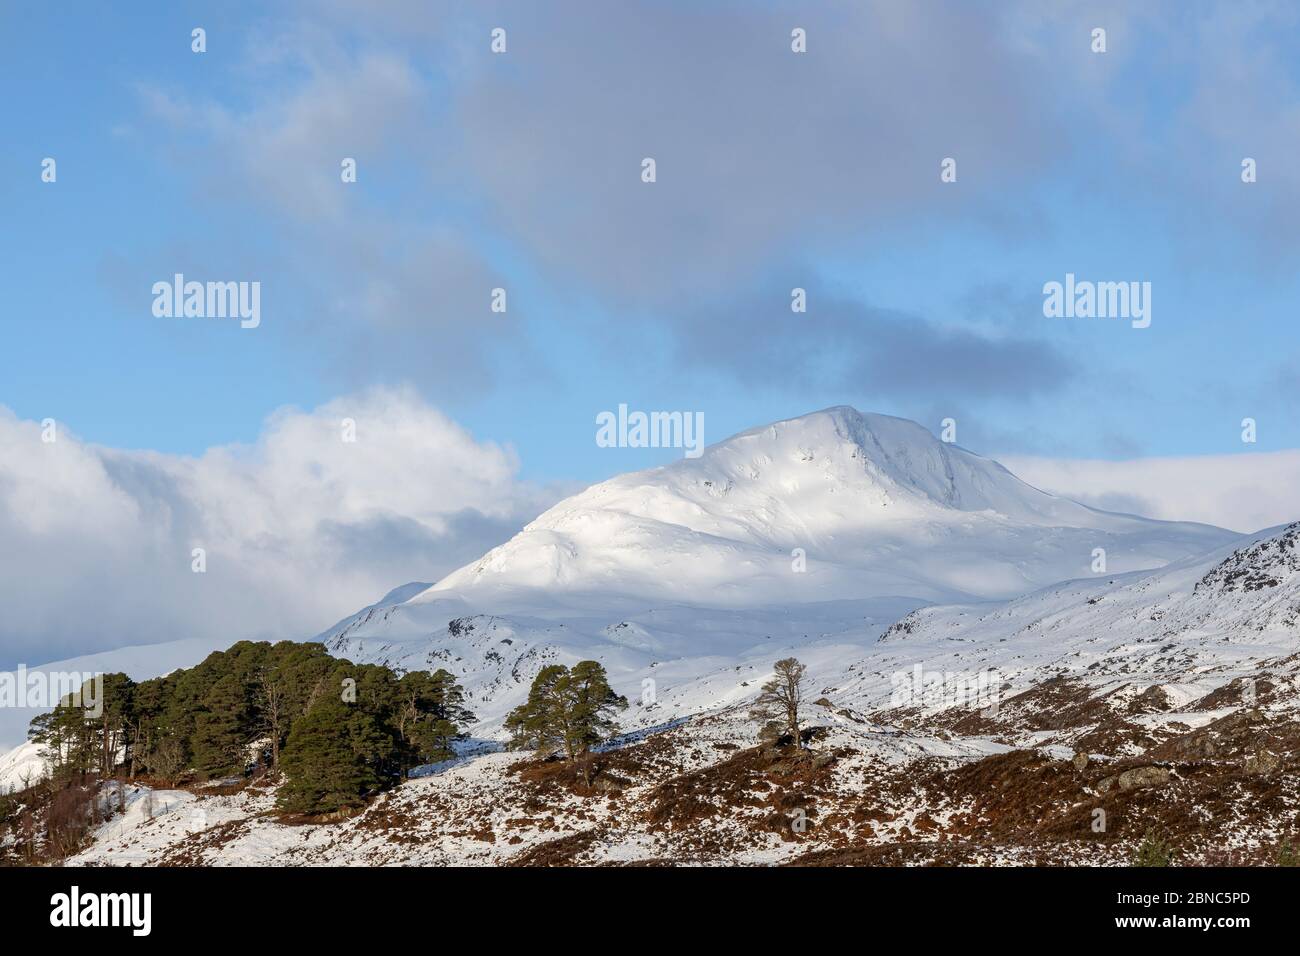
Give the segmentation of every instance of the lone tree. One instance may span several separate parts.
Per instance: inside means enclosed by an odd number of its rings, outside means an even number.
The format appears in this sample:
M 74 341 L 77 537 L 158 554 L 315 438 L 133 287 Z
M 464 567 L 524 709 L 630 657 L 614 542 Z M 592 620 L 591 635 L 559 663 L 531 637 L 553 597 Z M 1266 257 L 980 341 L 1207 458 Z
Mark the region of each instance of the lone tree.
M 802 747 L 800 728 L 800 708 L 803 697 L 803 684 L 806 667 L 794 658 L 786 658 L 775 663 L 773 678 L 764 684 L 750 711 L 750 718 L 758 722 L 760 726 L 760 740 L 773 744 L 788 735 L 795 747 Z
M 546 755 L 562 753 L 571 761 L 588 752 L 590 747 L 613 735 L 617 729 L 614 712 L 628 707 L 626 698 L 615 693 L 610 686 L 603 666 L 595 661 L 581 661 L 571 669 L 561 665 L 551 665 L 542 669 L 532 684 L 527 701 L 508 715 L 504 726 L 513 735 L 509 745 L 514 749 L 533 749 Z

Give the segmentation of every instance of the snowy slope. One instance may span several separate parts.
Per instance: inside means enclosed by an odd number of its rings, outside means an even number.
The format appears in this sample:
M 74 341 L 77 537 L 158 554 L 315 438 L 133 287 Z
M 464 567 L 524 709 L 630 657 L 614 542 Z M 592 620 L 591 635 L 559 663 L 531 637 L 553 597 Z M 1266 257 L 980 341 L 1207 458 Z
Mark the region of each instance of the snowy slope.
M 809 848 L 759 825 L 766 808 L 747 808 L 745 817 L 712 819 L 708 827 L 669 827 L 648 818 L 659 785 L 674 774 L 716 771 L 739 747 L 755 744 L 753 725 L 734 709 L 671 728 L 646 741 L 645 766 L 617 801 L 554 791 L 544 794 L 545 810 L 537 813 L 538 795 L 509 769 L 519 754 L 492 753 L 442 766 L 437 771 L 410 781 L 364 813 L 341 824 L 285 826 L 274 819 L 274 791 L 253 786 L 231 796 L 197 795 L 177 790 L 153 792 L 154 813 L 146 814 L 142 808 L 152 792 L 139 786 L 126 789 L 126 812 L 99 826 L 92 845 L 69 861 L 70 865 L 227 865 L 284 866 L 315 865 L 497 865 L 557 838 L 599 829 L 589 862 L 622 862 L 680 856 L 698 862 L 704 848 L 696 845 L 702 831 L 726 848 L 728 862 L 763 865 L 791 858 Z M 945 742 L 886 731 L 843 721 L 824 738 L 822 746 L 852 748 L 833 767 L 835 789 L 846 802 L 861 795 L 862 781 L 878 774 L 902 774 L 919 759 L 970 760 L 1008 749 L 988 741 Z M 880 825 L 884 835 L 903 825 Z
M 42 749 L 39 745 L 29 742 L 25 742 L 0 756 L 0 795 L 24 789 L 28 786 L 44 778 L 46 771 Z
M 787 602 L 895 595 L 926 601 L 1010 596 L 1088 572 L 1093 548 L 1105 547 L 1112 571 L 1156 567 L 1233 539 L 1231 533 L 1202 525 L 1159 522 L 1099 511 L 1030 487 L 995 462 L 938 440 L 916 422 L 837 407 L 739 434 L 707 449 L 701 457 L 605 481 L 554 506 L 508 542 L 444 579 L 412 603 L 456 597 L 475 603 L 527 603 L 537 592 L 673 597 L 714 606 L 749 607 Z M 792 550 L 805 551 L 809 571 L 804 578 L 791 573 Z
M 1055 678 L 1076 682 L 1118 707 L 1154 686 L 1173 717 L 1191 720 L 1181 709 L 1238 680 L 1251 679 L 1259 682 L 1261 699 L 1288 710 L 1300 703 L 1300 523 L 1261 532 L 1237 547 L 1231 545 L 1155 570 L 1065 582 L 1006 603 L 921 608 L 891 627 L 865 657 L 852 663 L 840 677 L 844 699 L 867 712 L 890 707 L 892 676 L 918 664 L 933 674 L 973 674 L 993 670 L 1005 681 L 1004 699 Z M 941 695 L 934 710 L 952 704 Z
M 679 861 L 782 862 L 813 850 L 874 862 L 1128 862 L 1153 813 L 1189 826 L 1199 854 L 1227 845 L 1269 852 L 1300 800 L 1286 764 L 1300 744 L 1300 523 L 1247 536 L 1102 512 L 1036 491 L 988 460 L 935 441 L 912 423 L 835 408 L 723 441 L 698 459 L 612 480 L 563 502 L 500 548 L 433 587 L 407 584 L 320 635 L 335 655 L 408 669 L 445 667 L 459 675 L 479 716 L 467 756 L 407 782 L 340 825 L 287 826 L 273 819 L 274 790 L 258 783 L 236 794 L 130 789 L 126 813 L 105 823 L 75 863 L 332 864 Z M 600 659 L 632 705 L 620 719 L 632 745 L 611 750 L 609 773 L 621 796 L 529 782 L 516 757 L 486 747 L 541 665 Z M 807 719 L 824 728 L 819 765 L 789 781 L 755 754 L 747 706 L 779 658 L 794 654 L 808 666 Z M 1230 792 L 1238 806 L 1254 806 L 1253 787 L 1276 786 L 1280 795 L 1250 819 L 1218 814 L 1203 833 L 1206 808 Z M 994 708 L 947 694 L 950 681 L 992 674 Z M 1116 801 L 1114 839 L 1094 840 L 1088 816 L 1104 795 Z M 788 833 L 789 808 L 811 800 L 818 813 L 806 837 Z M 915 675 L 944 688 L 936 699 L 899 696 Z M 1126 795 L 1130 770 L 1160 793 Z M 1094 547 L 1107 549 L 1108 574 L 1088 569 Z M 790 568 L 793 547 L 807 549 L 807 572 Z M 16 753 L 0 763 L 0 777 L 32 756 Z M 895 846 L 901 857 L 871 855 Z

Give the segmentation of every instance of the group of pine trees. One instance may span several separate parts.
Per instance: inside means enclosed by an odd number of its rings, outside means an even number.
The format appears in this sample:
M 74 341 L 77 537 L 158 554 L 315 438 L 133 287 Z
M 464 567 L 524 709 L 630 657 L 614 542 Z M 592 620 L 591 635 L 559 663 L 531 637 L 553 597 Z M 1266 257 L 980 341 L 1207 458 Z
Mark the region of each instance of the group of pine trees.
M 69 695 L 57 709 L 33 719 L 28 737 L 44 747 L 54 782 L 144 774 L 167 781 L 219 779 L 263 770 L 284 772 L 278 800 L 284 810 L 320 814 L 362 804 L 367 796 L 400 781 L 412 767 L 453 758 L 454 744 L 476 718 L 464 707 L 464 691 L 448 671 L 396 673 L 385 666 L 335 659 L 318 643 L 243 641 L 191 668 L 139 683 L 120 673 L 104 675 L 97 695 L 84 688 L 85 701 L 99 700 L 92 717 L 81 703 L 83 693 Z M 511 747 L 575 761 L 617 732 L 615 713 L 628 707 L 627 699 L 613 692 L 603 666 L 591 660 L 544 667 L 532 683 L 527 699 L 504 720 Z M 774 678 L 764 685 L 752 712 L 766 740 L 788 739 L 798 748 L 804 666 L 790 658 L 777 663 Z
M 243 642 L 209 656 L 199 665 L 137 684 L 121 673 L 104 675 L 98 695 L 85 690 L 86 704 L 98 698 L 97 715 L 89 717 L 79 694 L 69 695 L 56 710 L 33 719 L 28 737 L 43 745 L 55 782 L 94 776 L 105 779 L 123 771 L 133 778 L 142 773 L 168 781 L 205 780 L 243 775 L 259 769 L 284 771 L 279 801 L 285 810 L 319 814 L 361 804 L 367 795 L 391 785 L 413 767 L 454 757 L 453 744 L 475 718 L 464 706 L 464 691 L 448 671 L 397 673 L 381 665 L 357 665 L 330 656 L 321 643 Z

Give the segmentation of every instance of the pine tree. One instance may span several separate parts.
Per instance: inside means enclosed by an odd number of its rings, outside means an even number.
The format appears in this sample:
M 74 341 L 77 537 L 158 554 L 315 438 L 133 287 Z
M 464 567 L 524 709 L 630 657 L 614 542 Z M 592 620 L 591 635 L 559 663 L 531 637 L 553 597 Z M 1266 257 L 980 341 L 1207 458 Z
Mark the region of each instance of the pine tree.
M 618 730 L 613 717 L 615 710 L 627 709 L 626 697 L 615 694 L 610 686 L 603 666 L 594 661 L 581 661 L 571 670 L 561 665 L 551 665 L 542 669 L 534 679 L 527 701 L 508 715 L 504 726 L 512 734 L 511 746 L 516 749 L 532 749 L 547 755 L 563 752 L 568 759 L 575 759 Z
M 269 741 L 270 753 L 270 769 L 278 769 L 281 747 L 284 741 L 289 723 L 287 700 L 287 689 L 279 668 L 264 664 L 257 672 L 254 692 L 261 730 Z
M 440 720 L 445 720 L 459 726 L 464 726 L 476 722 L 477 718 L 464 706 L 465 696 L 463 688 L 449 671 L 440 668 L 430 676 L 433 715 Z
M 465 737 L 464 728 L 477 719 L 464 706 L 464 691 L 452 674 L 443 668 L 431 674 L 420 671 L 407 673 L 398 683 L 399 702 L 393 720 L 403 744 L 406 763 L 404 770 L 418 763 L 434 763 L 455 757 L 454 742 Z
M 52 780 L 61 784 L 72 778 L 82 776 L 102 767 L 104 760 L 103 750 L 95 725 L 86 708 L 96 699 L 88 681 L 75 691 L 65 695 L 51 712 L 39 715 L 30 722 L 28 735 L 31 741 L 42 745 L 46 766 Z
M 162 735 L 161 721 L 166 702 L 166 685 L 164 679 L 159 678 L 142 682 L 136 685 L 130 735 L 131 749 L 129 767 L 130 778 L 134 779 L 139 768 L 147 767 L 153 750 Z
M 562 684 L 569 670 L 562 665 L 547 665 L 537 674 L 531 686 L 526 702 L 510 712 L 505 721 L 505 729 L 511 733 L 510 746 L 515 749 L 532 749 L 548 755 L 562 749 L 568 732 L 563 701 Z
M 279 793 L 280 805 L 287 810 L 306 813 L 324 813 L 363 804 L 365 795 L 375 789 L 381 781 L 373 766 L 383 750 L 383 737 L 372 716 L 354 704 L 344 704 L 336 694 L 323 694 L 316 699 L 308 713 L 295 722 L 282 755 L 282 766 L 287 778 Z
M 396 783 L 413 762 L 445 759 L 474 717 L 464 706 L 464 691 L 448 671 L 412 674 L 401 680 L 387 666 L 354 664 L 331 657 L 322 644 L 240 642 L 193 667 L 136 685 L 125 674 L 105 674 L 97 696 L 83 687 L 65 696 L 56 709 L 33 720 L 28 737 L 40 744 L 57 784 L 96 774 L 109 777 L 125 764 L 133 778 L 139 768 L 171 782 L 193 773 L 205 778 L 247 773 L 253 745 L 265 740 L 271 766 L 292 756 L 283 802 L 296 809 L 317 813 L 359 803 L 372 791 Z M 346 679 L 357 692 L 345 702 L 339 690 Z
M 760 739 L 770 744 L 788 736 L 795 747 L 801 747 L 800 712 L 803 696 L 803 681 L 807 667 L 793 658 L 779 660 L 774 666 L 774 677 L 764 684 L 750 711 L 750 718 L 760 723 Z
M 134 699 L 136 684 L 125 673 L 108 673 L 99 678 L 99 693 L 102 699 L 97 703 L 100 714 L 96 721 L 96 732 L 99 738 L 99 772 L 102 778 L 109 778 L 116 769 L 120 754 L 126 755 L 130 745 L 130 729 L 134 721 Z M 83 702 L 87 699 L 83 687 Z
M 227 673 L 216 682 L 203 700 L 201 707 L 195 716 L 194 732 L 191 745 L 194 769 L 203 777 L 216 777 L 243 773 L 247 765 L 247 746 L 251 738 L 248 689 L 235 673 Z
M 586 752 L 593 746 L 615 734 L 617 730 L 614 714 L 616 710 L 624 710 L 629 706 L 626 698 L 615 693 L 609 685 L 605 669 L 597 662 L 588 660 L 577 663 L 569 673 L 565 694 L 570 707 L 568 751 L 571 757 Z

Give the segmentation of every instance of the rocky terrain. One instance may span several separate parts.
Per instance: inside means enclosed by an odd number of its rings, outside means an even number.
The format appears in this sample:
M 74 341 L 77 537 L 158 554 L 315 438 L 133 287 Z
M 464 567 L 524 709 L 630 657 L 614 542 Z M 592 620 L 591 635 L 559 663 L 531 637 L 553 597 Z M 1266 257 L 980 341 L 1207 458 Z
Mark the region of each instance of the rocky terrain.
M 185 865 L 456 865 L 907 864 L 1128 864 L 1151 834 L 1168 843 L 1183 864 L 1276 864 L 1300 837 L 1300 800 L 1295 773 L 1300 757 L 1300 725 L 1267 705 L 1249 708 L 1201 700 L 1186 713 L 1171 716 L 1159 740 L 1126 740 L 1129 757 L 1070 750 L 1062 745 L 1011 746 L 996 732 L 968 735 L 937 729 L 932 735 L 892 728 L 834 707 L 813 706 L 807 751 L 758 747 L 743 714 L 734 709 L 697 717 L 593 755 L 581 765 L 531 760 L 500 752 L 470 756 L 411 780 L 346 820 L 300 821 L 276 813 L 270 780 L 178 791 L 127 786 L 124 809 L 99 826 L 89 847 L 67 861 L 74 864 Z M 1102 706 L 1077 708 L 1064 731 L 1095 735 Z M 1070 698 L 1066 688 L 1044 688 L 1033 695 Z M 1007 714 L 1024 714 L 1021 700 Z

